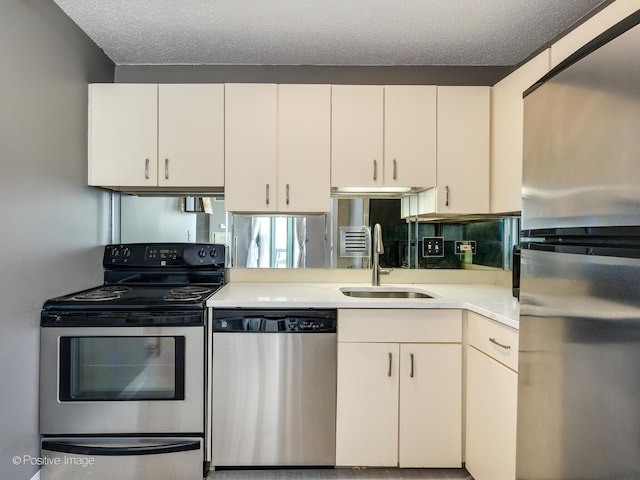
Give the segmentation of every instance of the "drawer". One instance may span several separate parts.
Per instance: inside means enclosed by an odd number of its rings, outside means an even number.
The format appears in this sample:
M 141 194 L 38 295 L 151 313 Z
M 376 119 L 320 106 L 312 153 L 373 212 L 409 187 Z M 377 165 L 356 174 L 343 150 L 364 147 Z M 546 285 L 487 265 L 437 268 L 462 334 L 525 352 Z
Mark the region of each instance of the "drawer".
M 373 342 L 428 343 L 460 343 L 462 339 L 462 310 L 444 309 L 338 309 L 338 342 Z
M 511 328 L 493 320 L 478 314 L 472 312 L 468 312 L 468 344 L 485 353 L 515 371 L 518 371 L 518 344 L 519 334 L 518 330 Z

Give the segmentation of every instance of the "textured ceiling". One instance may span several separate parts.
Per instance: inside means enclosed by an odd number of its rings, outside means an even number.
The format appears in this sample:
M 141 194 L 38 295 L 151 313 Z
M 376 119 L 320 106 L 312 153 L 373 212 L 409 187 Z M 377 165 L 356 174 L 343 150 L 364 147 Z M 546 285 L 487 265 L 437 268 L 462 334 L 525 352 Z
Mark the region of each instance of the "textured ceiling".
M 463 65 L 508 66 L 517 64 L 571 26 L 604 0 L 54 0 L 96 43 L 117 65 L 190 64 L 296 65 Z

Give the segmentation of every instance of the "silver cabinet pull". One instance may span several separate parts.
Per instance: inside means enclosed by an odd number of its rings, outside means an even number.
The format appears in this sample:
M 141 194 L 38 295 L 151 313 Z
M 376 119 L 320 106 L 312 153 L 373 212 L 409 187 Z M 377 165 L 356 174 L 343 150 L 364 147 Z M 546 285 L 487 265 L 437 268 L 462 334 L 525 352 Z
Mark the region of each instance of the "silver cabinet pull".
M 446 186 L 445 187 L 445 206 L 447 206 L 447 208 L 450 204 L 450 189 L 448 185 Z
M 413 378 L 414 376 L 414 355 L 412 352 L 410 355 L 410 377 Z
M 167 158 L 165 158 L 165 179 L 169 179 L 169 159 Z
M 269 205 L 270 201 L 269 200 L 270 195 L 269 194 L 269 184 L 266 184 L 266 205 Z
M 490 337 L 489 340 L 492 343 L 506 350 L 510 350 L 511 348 L 511 346 L 510 345 L 506 345 L 499 342 L 494 338 Z
M 393 162 L 393 180 L 396 181 L 397 179 L 397 161 L 394 157 Z
M 376 182 L 377 180 L 377 161 L 375 158 L 373 161 L 373 181 Z
M 150 177 L 149 176 L 149 158 L 146 158 L 145 161 L 145 179 L 147 179 L 147 181 Z
M 288 206 L 290 202 L 289 201 L 289 195 L 290 185 L 288 184 L 286 184 L 285 193 L 285 197 L 286 205 Z
M 390 351 L 388 354 L 388 362 L 389 360 L 388 367 L 388 377 L 391 377 L 392 375 L 392 354 Z
M 237 265 L 238 251 L 238 240 L 237 236 L 233 236 L 233 246 L 234 244 L 233 255 L 231 265 L 231 266 L 235 266 Z

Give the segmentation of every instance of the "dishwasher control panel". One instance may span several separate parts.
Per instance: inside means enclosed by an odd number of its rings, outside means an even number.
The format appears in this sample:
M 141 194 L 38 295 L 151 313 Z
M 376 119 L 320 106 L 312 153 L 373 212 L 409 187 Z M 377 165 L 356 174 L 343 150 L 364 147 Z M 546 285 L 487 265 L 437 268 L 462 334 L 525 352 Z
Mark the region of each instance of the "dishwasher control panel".
M 276 333 L 336 333 L 337 315 L 335 310 L 313 310 L 315 309 L 297 311 L 293 310 L 264 310 L 226 309 L 222 310 L 214 309 L 213 314 L 213 332 L 253 332 Z

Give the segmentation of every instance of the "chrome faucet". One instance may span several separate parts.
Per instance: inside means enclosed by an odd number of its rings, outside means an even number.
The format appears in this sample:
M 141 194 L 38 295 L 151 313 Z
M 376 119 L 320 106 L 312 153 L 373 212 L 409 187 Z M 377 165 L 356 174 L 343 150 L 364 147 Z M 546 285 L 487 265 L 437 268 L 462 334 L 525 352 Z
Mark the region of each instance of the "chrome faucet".
M 389 274 L 392 270 L 386 270 L 380 269 L 379 262 L 379 255 L 384 253 L 384 248 L 383 244 L 382 237 L 381 227 L 379 223 L 375 223 L 373 231 L 373 246 L 372 277 L 372 286 L 380 286 L 380 274 Z

